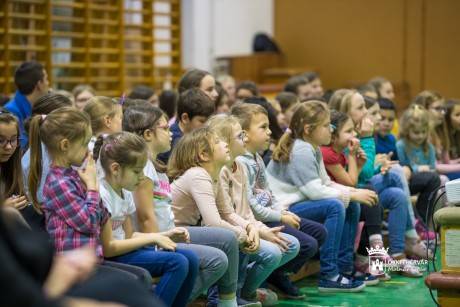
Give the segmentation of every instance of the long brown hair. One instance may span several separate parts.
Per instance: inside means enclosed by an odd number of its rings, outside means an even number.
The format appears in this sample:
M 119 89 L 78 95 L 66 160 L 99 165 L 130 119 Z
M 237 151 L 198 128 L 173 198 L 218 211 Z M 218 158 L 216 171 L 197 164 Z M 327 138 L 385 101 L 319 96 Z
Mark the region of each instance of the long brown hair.
M 304 140 L 304 129 L 305 125 L 310 125 L 310 129 L 313 130 L 330 115 L 329 109 L 325 103 L 318 100 L 314 100 L 302 103 L 295 109 L 290 123 L 288 132 L 284 133 L 273 153 L 272 159 L 277 162 L 283 163 L 284 162 L 289 162 L 293 145 L 296 139 Z
M 204 127 L 192 131 L 189 133 L 184 135 L 175 146 L 168 162 L 168 169 L 167 174 L 171 181 L 176 179 L 186 172 L 189 169 L 193 167 L 201 167 L 200 154 L 205 154 L 212 158 L 214 153 L 213 140 L 216 135 L 212 128 L 208 127 Z
M 159 108 L 155 107 L 150 104 L 143 104 L 128 108 L 123 115 L 122 125 L 123 131 L 126 131 L 134 133 L 143 138 L 145 130 L 150 129 L 155 136 L 157 132 L 156 127 L 161 118 L 167 119 L 166 114 Z M 162 161 L 158 160 L 152 161 L 156 170 L 161 173 L 166 173 L 167 169 L 166 165 Z
M 460 100 L 452 99 L 448 99 L 445 104 L 446 111 L 445 118 L 447 123 L 448 131 L 450 132 L 449 145 L 449 153 L 450 159 L 457 158 L 460 156 L 460 131 L 456 131 L 453 127 L 451 123 L 451 119 L 450 118 L 456 106 L 460 106 Z
M 4 195 L 3 195 L 5 199 L 11 197 L 13 194 L 18 195 L 25 195 L 25 191 L 22 173 L 21 161 L 22 155 L 22 150 L 20 144 L 15 150 L 13 154 L 8 161 L 0 163 L 1 174 L 0 177 L 1 182 L 4 184 Z M 15 123 L 18 139 L 21 135 L 19 125 L 17 117 L 3 107 L 0 107 L 0 122 L 8 124 L 11 123 Z
M 30 155 L 31 158 L 29 176 L 27 182 L 31 199 L 35 209 L 41 214 L 40 205 L 37 196 L 37 192 L 40 182 L 42 171 L 42 154 L 41 143 L 44 144 L 52 160 L 62 154 L 60 147 L 60 142 L 64 139 L 68 139 L 71 143 L 85 138 L 87 129 L 90 128 L 90 119 L 87 114 L 73 107 L 65 107 L 52 111 L 48 116 L 37 115 L 31 118 L 29 133 Z

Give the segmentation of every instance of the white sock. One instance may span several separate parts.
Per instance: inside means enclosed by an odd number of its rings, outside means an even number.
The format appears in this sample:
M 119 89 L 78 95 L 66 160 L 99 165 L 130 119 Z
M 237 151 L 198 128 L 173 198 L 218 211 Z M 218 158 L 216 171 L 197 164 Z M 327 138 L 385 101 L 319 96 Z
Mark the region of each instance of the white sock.
M 411 230 L 406 230 L 406 237 L 411 238 L 417 238 L 419 237 L 415 229 L 409 229 Z
M 378 240 L 383 241 L 382 235 L 380 234 L 375 234 L 370 236 L 369 237 L 369 241 Z
M 223 300 L 219 299 L 218 302 L 219 307 L 237 307 L 237 302 L 235 297 L 234 299 L 228 300 Z
M 348 284 L 349 282 L 349 280 L 345 277 L 341 276 L 343 277 L 341 281 L 342 284 Z M 329 280 L 334 281 L 336 282 L 338 279 L 340 275 L 338 275 L 334 277 Z

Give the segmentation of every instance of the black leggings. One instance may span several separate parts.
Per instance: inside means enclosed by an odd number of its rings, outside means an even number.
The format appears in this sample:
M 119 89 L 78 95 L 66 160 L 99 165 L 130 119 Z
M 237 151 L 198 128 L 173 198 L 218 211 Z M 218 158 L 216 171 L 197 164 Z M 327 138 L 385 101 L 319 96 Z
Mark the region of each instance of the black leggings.
M 411 195 L 419 194 L 417 199 L 416 206 L 416 214 L 422 222 L 426 224 L 426 215 L 428 207 L 428 201 L 430 194 L 438 188 L 441 184 L 440 179 L 438 174 L 433 172 L 414 172 L 411 177 L 409 181 L 409 187 Z
M 361 204 L 360 222 L 361 221 L 365 222 L 361 233 L 360 242 L 358 248 L 357 253 L 361 255 L 368 255 L 366 248 L 370 246 L 369 239 L 370 236 L 376 234 L 381 234 L 381 229 L 383 214 L 383 207 L 379 205 L 371 206 L 363 205 Z M 375 190 L 372 185 L 366 185 L 361 188 L 372 190 L 376 191 Z

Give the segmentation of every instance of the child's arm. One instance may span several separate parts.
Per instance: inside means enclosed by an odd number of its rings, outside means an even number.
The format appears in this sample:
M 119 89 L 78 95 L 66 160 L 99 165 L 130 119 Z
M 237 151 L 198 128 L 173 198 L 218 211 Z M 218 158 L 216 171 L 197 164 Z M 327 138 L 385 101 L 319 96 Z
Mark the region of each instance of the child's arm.
M 127 215 L 122 225 L 123 230 L 125 234 L 125 238 L 128 239 L 132 238 L 133 236 L 132 221 L 130 216 L 128 215 Z
M 361 138 L 360 141 L 361 147 L 365 154 L 367 159 L 358 175 L 358 181 L 360 182 L 364 182 L 369 179 L 374 175 L 374 170 L 375 154 L 376 154 L 374 138 L 372 137 L 368 137 L 366 138 Z
M 193 199 L 197 205 L 201 215 L 203 224 L 209 226 L 219 227 L 229 229 L 237 235 L 239 243 L 245 242 L 247 238 L 245 229 L 239 225 L 233 225 L 222 218 L 228 218 L 232 209 L 226 204 L 221 204 L 223 195 L 221 195 L 221 199 L 217 202 L 212 183 L 207 173 L 204 169 L 203 172 L 197 172 L 193 174 L 188 174 L 193 176 L 193 183 L 188 188 Z
M 154 196 L 153 198 L 154 185 L 153 181 L 149 177 L 145 177 L 138 187 L 133 191 L 133 195 L 139 221 L 140 231 L 147 233 L 148 232 L 158 232 L 158 225 L 156 217 L 154 211 Z
M 155 233 L 136 233 L 137 235 L 131 238 L 123 240 L 113 240 L 112 229 L 110 219 L 108 219 L 106 223 L 102 227 L 100 237 L 102 245 L 104 257 L 113 257 L 121 255 L 135 250 L 142 247 L 150 245 L 156 245 L 161 248 L 168 250 L 174 251 L 176 248 L 176 244 L 169 238 L 159 234 Z
M 94 233 L 99 226 L 99 222 L 102 208 L 100 208 L 97 191 L 91 190 L 87 190 L 85 195 L 82 195 L 80 191 L 77 190 L 77 185 L 82 183 L 66 178 L 58 178 L 54 176 L 47 181 L 48 186 L 47 197 L 48 200 L 47 207 L 58 215 L 68 225 L 78 231 L 84 233 Z

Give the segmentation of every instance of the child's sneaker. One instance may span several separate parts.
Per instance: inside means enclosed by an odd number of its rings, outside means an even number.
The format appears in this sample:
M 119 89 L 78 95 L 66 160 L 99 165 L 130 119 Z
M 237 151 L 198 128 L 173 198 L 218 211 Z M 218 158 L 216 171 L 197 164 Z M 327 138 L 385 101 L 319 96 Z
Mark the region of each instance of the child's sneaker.
M 361 273 L 356 270 L 354 270 L 351 274 L 341 273 L 343 276 L 347 278 L 355 281 L 359 281 L 363 282 L 366 286 L 370 286 L 377 285 L 379 282 L 379 278 L 370 274 L 371 273 Z
M 362 281 L 352 280 L 348 280 L 348 283 L 345 284 L 340 281 L 342 281 L 344 277 L 340 274 L 339 277 L 337 281 L 333 281 L 325 279 L 320 279 L 319 282 L 319 292 L 359 292 L 363 290 L 366 286 Z
M 289 280 L 289 274 L 280 275 L 272 274 L 267 280 L 267 285 L 272 289 L 280 293 L 284 296 L 288 298 L 296 300 L 303 299 L 306 295 L 300 292 L 299 288 L 295 285 Z
M 251 301 L 255 301 L 260 302 L 262 306 L 273 306 L 278 304 L 278 299 L 277 294 L 272 291 L 268 289 L 264 288 L 258 288 L 252 297 L 248 298 L 244 298 Z

